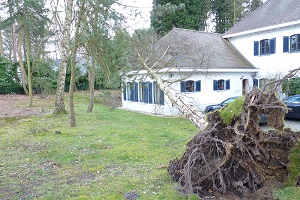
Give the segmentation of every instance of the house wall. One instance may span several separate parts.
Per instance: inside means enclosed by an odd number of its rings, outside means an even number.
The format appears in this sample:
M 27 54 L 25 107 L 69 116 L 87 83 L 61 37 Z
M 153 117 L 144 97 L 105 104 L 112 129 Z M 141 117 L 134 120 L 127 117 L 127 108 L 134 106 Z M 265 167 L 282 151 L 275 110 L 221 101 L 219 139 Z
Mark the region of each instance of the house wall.
M 221 102 L 229 97 L 238 96 L 242 95 L 243 85 L 243 79 L 248 79 L 247 89 L 249 92 L 253 85 L 253 81 L 251 76 L 255 75 L 254 73 L 246 72 L 212 72 L 206 73 L 195 72 L 191 73 L 171 73 L 173 77 L 170 77 L 170 73 L 165 74 L 162 79 L 169 79 L 169 81 L 175 81 L 181 79 L 186 76 L 185 81 L 191 80 L 196 81 L 201 80 L 201 92 L 182 92 L 190 101 L 192 103 L 199 108 L 199 110 L 203 111 L 207 105 L 216 104 Z M 122 95 L 122 107 L 127 109 L 155 114 L 168 115 L 174 116 L 175 115 L 180 115 L 179 110 L 175 106 L 171 104 L 169 99 L 166 96 L 164 97 L 165 101 L 164 105 L 150 104 L 142 102 L 135 102 L 124 100 L 124 95 Z M 213 80 L 220 80 L 218 79 L 230 80 L 230 89 L 228 90 L 214 91 Z M 144 75 L 137 75 L 129 79 L 125 80 L 125 82 L 130 82 L 134 80 L 137 82 L 141 81 L 145 82 L 149 81 L 152 82 L 154 81 Z M 180 92 L 181 87 L 180 82 L 174 82 L 169 86 L 178 92 Z
M 258 32 L 250 34 L 232 37 L 233 38 L 227 38 L 237 49 L 243 56 L 247 59 L 256 67 L 260 69 L 259 73 L 257 74 L 257 78 L 272 78 L 285 75 L 289 70 L 300 67 L 300 52 L 283 53 L 283 36 L 290 36 L 294 34 L 300 34 L 300 24 L 297 25 L 276 29 Z M 275 54 L 254 56 L 254 41 L 259 41 L 265 39 L 271 39 L 276 37 L 276 49 Z

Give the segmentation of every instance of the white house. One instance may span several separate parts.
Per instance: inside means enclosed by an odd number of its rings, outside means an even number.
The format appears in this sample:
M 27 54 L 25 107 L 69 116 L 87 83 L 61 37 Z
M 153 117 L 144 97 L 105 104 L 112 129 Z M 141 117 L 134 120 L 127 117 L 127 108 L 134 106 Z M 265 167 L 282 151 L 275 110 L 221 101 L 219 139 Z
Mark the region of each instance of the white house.
M 285 75 L 289 70 L 300 67 L 300 0 L 269 0 L 259 7 L 226 32 L 223 36 L 228 41 L 250 62 L 260 70 L 256 77 L 260 80 L 260 85 L 263 85 L 266 79 L 268 79 Z
M 267 79 L 271 79 L 286 74 L 288 70 L 300 67 L 300 0 L 269 0 L 262 5 L 230 29 L 224 34 L 211 33 L 181 29 L 175 28 L 157 42 L 154 56 L 148 61 L 148 65 L 155 65 L 158 74 L 162 76 L 164 80 L 170 83 L 170 87 L 186 95 L 200 110 L 204 110 L 206 105 L 218 103 L 227 98 L 234 96 L 239 96 L 245 94 L 254 86 L 263 86 Z M 172 105 L 167 97 L 160 91 L 155 82 L 150 78 L 145 70 L 130 72 L 128 76 L 123 79 L 126 84 L 123 90 L 122 106 L 128 109 L 145 112 L 166 115 L 177 115 L 181 113 Z
M 204 110 L 205 106 L 212 103 L 217 103 L 229 97 L 241 95 L 250 90 L 253 85 L 253 77 L 257 74 L 258 70 L 231 46 L 227 41 L 223 39 L 221 34 L 204 32 L 175 28 L 157 42 L 154 55 L 148 60 L 147 64 L 152 67 L 155 63 L 155 70 L 173 89 L 186 95 L 194 105 L 198 106 L 200 110 Z M 132 71 L 125 79 L 126 87 L 123 87 L 123 97 L 122 106 L 128 109 L 165 115 L 177 115 L 181 113 L 174 107 L 148 75 L 147 71 L 142 70 L 140 71 Z

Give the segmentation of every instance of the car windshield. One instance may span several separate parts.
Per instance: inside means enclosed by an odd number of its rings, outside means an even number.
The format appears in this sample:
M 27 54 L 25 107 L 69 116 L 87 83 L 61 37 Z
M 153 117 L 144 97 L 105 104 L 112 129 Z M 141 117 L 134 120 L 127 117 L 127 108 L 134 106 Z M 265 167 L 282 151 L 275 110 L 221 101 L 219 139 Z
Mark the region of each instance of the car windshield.
M 300 97 L 298 96 L 292 96 L 290 97 L 289 97 L 283 101 L 286 103 L 300 103 Z
M 222 104 L 222 105 L 226 105 L 234 101 L 236 98 L 232 98 L 225 100 Z

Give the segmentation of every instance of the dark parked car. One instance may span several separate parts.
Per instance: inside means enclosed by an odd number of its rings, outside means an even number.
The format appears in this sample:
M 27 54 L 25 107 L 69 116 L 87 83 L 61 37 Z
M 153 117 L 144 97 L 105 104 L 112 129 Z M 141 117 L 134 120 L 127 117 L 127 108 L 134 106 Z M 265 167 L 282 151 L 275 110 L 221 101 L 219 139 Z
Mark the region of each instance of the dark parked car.
M 238 96 L 234 97 L 229 98 L 218 104 L 206 106 L 205 111 L 205 113 L 211 112 L 217 110 L 221 109 L 222 107 L 232 102 L 236 99 L 240 97 Z
M 294 95 L 289 97 L 284 100 L 283 101 L 290 110 L 288 112 L 285 117 L 288 118 L 300 119 L 300 95 Z
M 218 104 L 206 106 L 205 111 L 204 109 L 205 113 L 206 113 L 221 109 L 222 107 L 227 105 L 228 104 L 232 102 L 236 99 L 240 97 L 238 96 L 234 97 L 231 97 L 225 100 Z M 265 114 L 261 114 L 259 123 L 262 124 L 267 123 L 267 115 Z M 300 95 L 299 96 L 300 98 Z

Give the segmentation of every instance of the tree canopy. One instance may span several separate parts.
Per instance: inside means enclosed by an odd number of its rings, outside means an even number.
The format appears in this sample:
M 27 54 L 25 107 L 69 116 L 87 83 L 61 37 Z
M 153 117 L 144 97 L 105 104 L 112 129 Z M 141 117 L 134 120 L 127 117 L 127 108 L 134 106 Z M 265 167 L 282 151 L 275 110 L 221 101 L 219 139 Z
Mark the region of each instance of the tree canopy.
M 173 27 L 180 28 L 195 30 L 206 30 L 208 26 L 213 26 L 215 27 L 214 31 L 216 32 L 223 33 L 244 17 L 250 12 L 262 4 L 262 0 L 153 0 L 153 9 L 151 13 L 151 25 L 154 29 L 158 35 L 162 36 L 169 32 Z

